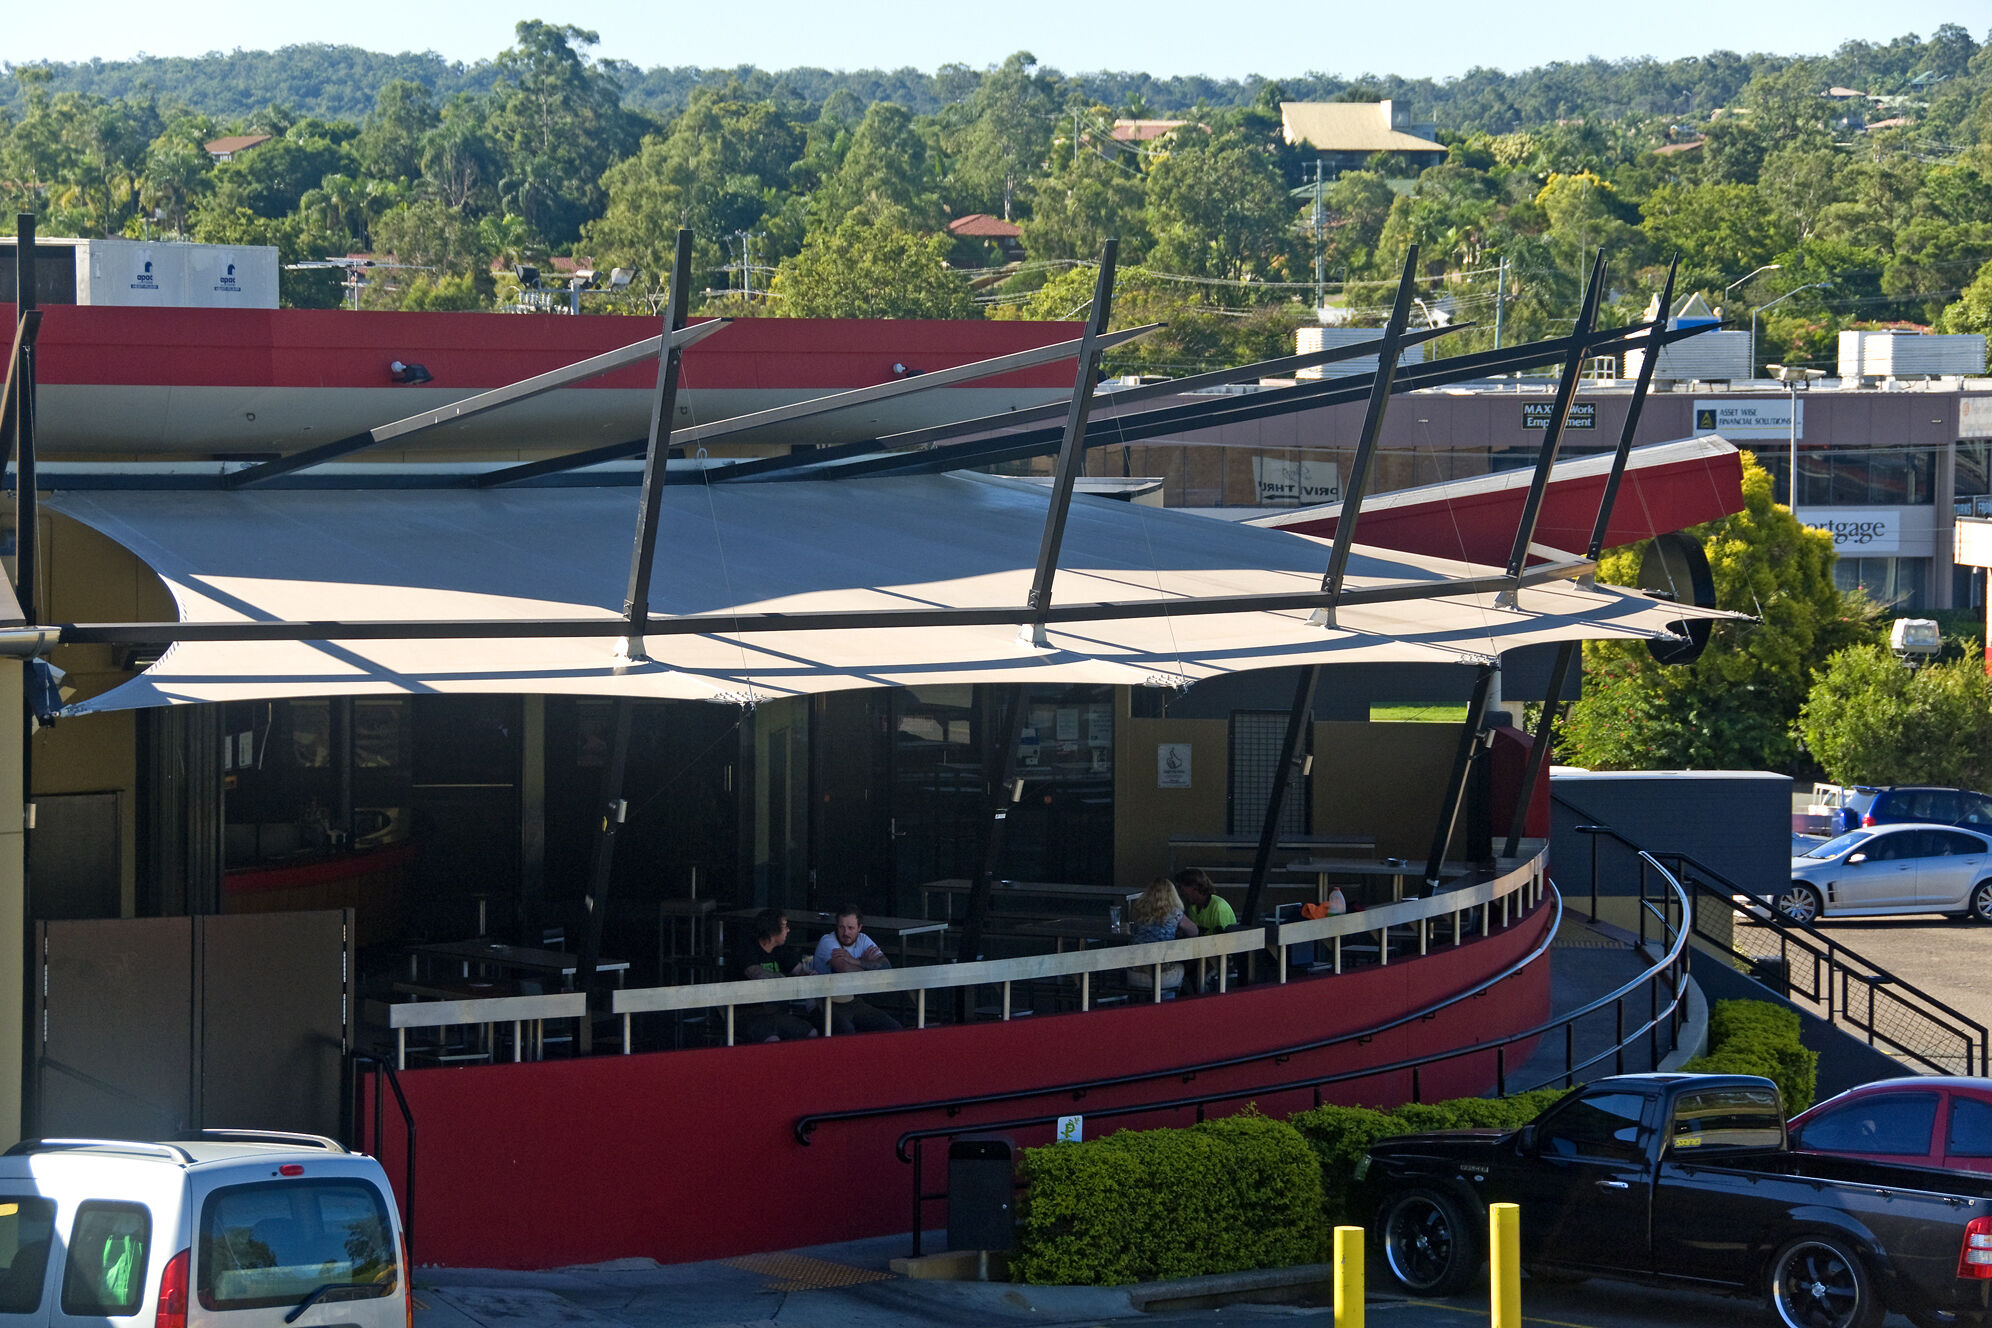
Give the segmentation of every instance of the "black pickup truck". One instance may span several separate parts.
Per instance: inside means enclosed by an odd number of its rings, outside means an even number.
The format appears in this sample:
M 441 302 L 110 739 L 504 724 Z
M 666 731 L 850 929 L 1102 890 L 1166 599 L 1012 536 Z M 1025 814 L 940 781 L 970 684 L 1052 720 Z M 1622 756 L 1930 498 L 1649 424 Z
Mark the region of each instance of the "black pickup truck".
M 1695 1285 L 1719 1292 L 1764 1297 L 1783 1328 L 1870 1328 L 1892 1309 L 1923 1325 L 1992 1323 L 1992 1177 L 1789 1151 L 1780 1093 L 1770 1080 L 1749 1076 L 1656 1073 L 1605 1078 L 1571 1092 L 1520 1131 L 1461 1131 L 1381 1139 L 1356 1168 L 1355 1213 L 1374 1215 L 1374 1244 L 1392 1275 L 1416 1295 L 1456 1295 L 1475 1278 L 1485 1258 L 1488 1205 L 1505 1201 L 1519 1205 L 1521 1262 L 1532 1275 L 1566 1279 L 1594 1276 Z

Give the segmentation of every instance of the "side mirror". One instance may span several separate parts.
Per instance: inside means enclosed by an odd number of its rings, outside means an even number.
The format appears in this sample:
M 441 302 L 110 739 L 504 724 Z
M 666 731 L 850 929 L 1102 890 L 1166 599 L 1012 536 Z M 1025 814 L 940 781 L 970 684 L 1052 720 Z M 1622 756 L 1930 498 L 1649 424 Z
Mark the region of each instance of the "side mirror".
M 1855 852 L 1846 859 L 1848 865 L 1857 865 L 1869 860 L 1869 855 L 1864 852 Z
M 1518 1135 L 1518 1150 L 1525 1155 L 1533 1156 L 1537 1151 L 1537 1127 L 1533 1124 L 1522 1127 Z

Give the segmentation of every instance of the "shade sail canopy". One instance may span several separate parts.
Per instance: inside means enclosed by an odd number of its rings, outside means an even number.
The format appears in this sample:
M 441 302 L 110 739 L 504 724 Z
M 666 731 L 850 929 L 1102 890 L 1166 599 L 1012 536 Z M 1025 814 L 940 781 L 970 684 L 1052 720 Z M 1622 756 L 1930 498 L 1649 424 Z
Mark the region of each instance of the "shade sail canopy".
M 1338 608 L 1334 627 L 1310 625 L 1306 609 L 1190 613 L 1207 597 L 1318 592 L 1329 549 L 1320 539 L 1084 496 L 1074 499 L 1054 589 L 1056 605 L 1080 615 L 1048 626 L 1045 649 L 1019 644 L 1017 622 L 909 626 L 859 625 L 827 630 L 728 630 L 728 615 L 942 609 L 1007 610 L 1026 603 L 1050 497 L 1041 486 L 969 473 L 867 480 L 666 487 L 651 596 L 655 618 L 701 617 L 697 631 L 654 631 L 644 639 L 649 662 L 628 664 L 617 635 L 340 640 L 336 623 L 525 620 L 612 623 L 621 617 L 639 495 L 630 488 L 56 492 L 48 505 L 126 546 L 166 582 L 183 623 L 327 623 L 326 641 L 177 641 L 138 678 L 70 707 L 70 713 L 237 699 L 364 694 L 504 692 L 746 700 L 860 687 L 975 682 L 1182 684 L 1229 672 L 1308 663 L 1481 661 L 1522 645 L 1579 638 L 1653 638 L 1695 611 L 1620 590 L 1557 582 L 1524 588 L 1511 608 L 1487 591 Z M 1457 577 L 1494 574 L 1450 560 L 1360 549 L 1349 564 L 1349 591 L 1405 584 L 1438 588 Z M 1124 617 L 1084 607 L 1135 602 L 1167 605 L 1170 613 Z

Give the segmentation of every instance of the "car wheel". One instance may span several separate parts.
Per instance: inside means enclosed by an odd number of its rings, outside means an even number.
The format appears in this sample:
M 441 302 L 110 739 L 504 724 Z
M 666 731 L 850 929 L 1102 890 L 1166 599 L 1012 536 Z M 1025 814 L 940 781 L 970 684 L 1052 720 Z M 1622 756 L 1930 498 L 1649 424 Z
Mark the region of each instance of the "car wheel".
M 1992 923 L 1992 879 L 1975 884 L 1969 897 L 1968 913 L 1970 917 L 1975 921 Z
M 1780 917 L 1789 922 L 1803 924 L 1809 924 L 1817 919 L 1823 911 L 1823 901 L 1819 891 L 1813 886 L 1793 881 L 1774 899 L 1773 906 Z
M 1829 1236 L 1804 1237 L 1785 1246 L 1771 1262 L 1768 1284 L 1769 1304 L 1776 1321 L 1785 1328 L 1875 1328 L 1884 1312 L 1867 1270 L 1843 1243 Z
M 1474 1232 L 1457 1201 L 1437 1191 L 1418 1189 L 1395 1196 L 1387 1206 L 1383 1218 L 1380 1244 L 1390 1273 L 1413 1294 L 1446 1297 L 1464 1291 L 1480 1267 L 1480 1255 Z

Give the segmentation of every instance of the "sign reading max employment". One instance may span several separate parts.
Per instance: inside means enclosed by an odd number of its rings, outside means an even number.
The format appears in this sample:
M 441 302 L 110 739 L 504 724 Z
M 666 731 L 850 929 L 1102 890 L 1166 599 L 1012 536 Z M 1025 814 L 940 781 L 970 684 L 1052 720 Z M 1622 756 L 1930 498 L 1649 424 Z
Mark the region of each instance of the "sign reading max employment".
M 1790 438 L 1792 431 L 1792 401 L 1788 396 L 1758 400 L 1696 400 L 1694 404 L 1694 429 L 1697 434 L 1714 432 L 1729 440 L 1741 438 Z M 1797 437 L 1804 438 L 1803 401 L 1798 402 Z
M 1596 403 L 1572 403 L 1566 415 L 1564 428 L 1575 430 L 1594 429 L 1596 424 Z M 1523 402 L 1522 406 L 1523 412 L 1523 428 L 1528 429 L 1546 429 L 1553 410 L 1554 402 Z

